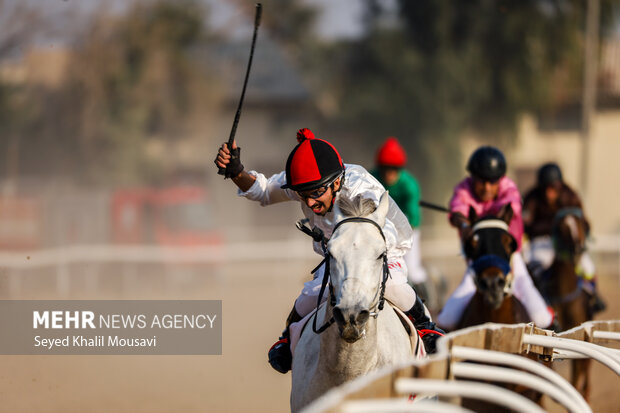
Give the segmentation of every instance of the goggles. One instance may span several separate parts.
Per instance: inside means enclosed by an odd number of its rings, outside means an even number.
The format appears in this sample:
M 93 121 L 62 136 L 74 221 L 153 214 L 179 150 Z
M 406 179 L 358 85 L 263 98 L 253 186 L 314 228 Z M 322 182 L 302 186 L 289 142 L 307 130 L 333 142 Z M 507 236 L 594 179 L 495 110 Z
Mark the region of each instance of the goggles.
M 318 188 L 314 190 L 299 192 L 298 191 L 299 196 L 303 199 L 311 198 L 312 199 L 317 199 L 323 196 L 327 191 L 331 183 L 330 184 L 323 187 Z
M 303 199 L 311 198 L 312 199 L 317 199 L 323 196 L 327 191 L 334 183 L 338 179 L 342 177 L 344 173 L 342 173 L 325 185 L 316 189 L 307 191 L 297 192 L 299 196 Z

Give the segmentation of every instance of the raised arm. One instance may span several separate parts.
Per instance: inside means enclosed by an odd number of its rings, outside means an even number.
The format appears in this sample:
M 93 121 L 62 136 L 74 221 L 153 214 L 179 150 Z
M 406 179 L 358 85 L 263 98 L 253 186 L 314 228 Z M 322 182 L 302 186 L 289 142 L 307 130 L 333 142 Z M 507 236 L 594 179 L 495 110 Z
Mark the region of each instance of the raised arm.
M 230 178 L 237 186 L 241 191 L 245 192 L 249 190 L 257 179 L 254 176 L 246 172 L 239 159 L 240 150 L 237 146 L 235 141 L 233 141 L 232 149 L 237 152 L 235 158 L 232 157 L 229 149 L 226 143 L 223 143 L 219 150 L 214 162 L 218 167 L 226 169 L 226 177 Z

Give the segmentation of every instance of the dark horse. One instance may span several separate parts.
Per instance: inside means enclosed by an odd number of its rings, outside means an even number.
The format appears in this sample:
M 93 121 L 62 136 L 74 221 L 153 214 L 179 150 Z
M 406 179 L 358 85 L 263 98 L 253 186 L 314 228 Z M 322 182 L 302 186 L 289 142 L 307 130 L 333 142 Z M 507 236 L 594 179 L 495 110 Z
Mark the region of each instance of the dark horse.
M 576 267 L 585 249 L 586 235 L 586 225 L 582 211 L 578 208 L 563 208 L 555 216 L 552 228 L 552 236 L 555 252 L 555 257 L 551 266 L 543 277 L 541 292 L 553 308 L 562 331 L 572 328 L 592 319 L 593 315 L 588 305 L 588 297 L 581 285 L 583 279 L 576 274 Z M 590 359 L 578 359 L 572 361 L 571 383 L 587 400 L 589 395 L 589 381 L 588 376 L 590 365 Z
M 512 277 L 509 264 L 511 255 L 517 250 L 517 243 L 513 236 L 508 232 L 508 225 L 513 215 L 512 207 L 508 204 L 495 216 L 486 216 L 479 219 L 472 207 L 469 213 L 469 219 L 473 227 L 472 234 L 465 240 L 464 251 L 467 258 L 472 262 L 475 273 L 474 279 L 477 289 L 463 315 L 457 328 L 462 328 L 481 324 L 488 322 L 511 324 L 529 322 L 530 318 L 521 302 L 511 293 Z
M 495 216 L 486 216 L 478 219 L 473 208 L 470 208 L 469 219 L 473 226 L 472 233 L 464 242 L 464 251 L 467 259 L 471 261 L 475 274 L 476 291 L 464 313 L 457 328 L 462 328 L 481 324 L 488 322 L 511 324 L 530 322 L 530 318 L 521 302 L 511 293 L 512 273 L 510 266 L 510 258 L 517 248 L 517 243 L 513 236 L 508 232 L 508 227 L 513 215 L 512 205 L 508 204 Z M 510 411 L 485 402 L 469 399 L 464 399 L 462 406 L 478 412 L 497 412 Z M 541 393 L 523 386 L 493 383 L 514 391 L 540 404 L 542 397 Z

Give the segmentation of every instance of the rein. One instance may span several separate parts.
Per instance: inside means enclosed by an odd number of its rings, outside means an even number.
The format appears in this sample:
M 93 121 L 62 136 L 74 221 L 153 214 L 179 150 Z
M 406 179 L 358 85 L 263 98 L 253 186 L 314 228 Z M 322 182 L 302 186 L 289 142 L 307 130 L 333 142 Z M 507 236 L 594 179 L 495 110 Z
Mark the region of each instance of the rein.
M 325 268 L 321 287 L 317 301 L 317 310 L 314 315 L 313 326 L 313 331 L 317 334 L 321 334 L 336 321 L 333 316 L 318 329 L 316 325 L 318 310 L 326 287 L 330 276 L 330 267 L 331 255 L 327 248 L 327 244 L 328 240 L 320 229 L 316 227 L 311 229 L 306 225 L 309 221 L 307 218 L 297 221 L 296 226 L 299 230 L 312 237 L 315 242 L 320 242 L 324 254 L 324 258 L 319 265 L 312 270 L 312 273 L 316 272 L 324 262 Z M 378 310 L 369 314 L 376 319 L 379 311 L 383 310 L 385 302 L 384 294 L 387 280 L 390 275 L 387 260 L 387 249 L 381 256 L 383 261 L 382 268 L 382 278 L 379 291 L 379 298 L 376 305 Z M 362 217 L 351 217 L 338 222 L 334 227 L 332 234 L 342 225 L 349 222 L 360 223 L 369 223 L 375 226 L 378 230 L 384 241 L 386 241 L 385 236 L 380 226 L 374 221 L 370 219 Z M 335 306 L 336 304 L 332 286 L 330 283 L 329 289 L 330 301 L 330 305 Z

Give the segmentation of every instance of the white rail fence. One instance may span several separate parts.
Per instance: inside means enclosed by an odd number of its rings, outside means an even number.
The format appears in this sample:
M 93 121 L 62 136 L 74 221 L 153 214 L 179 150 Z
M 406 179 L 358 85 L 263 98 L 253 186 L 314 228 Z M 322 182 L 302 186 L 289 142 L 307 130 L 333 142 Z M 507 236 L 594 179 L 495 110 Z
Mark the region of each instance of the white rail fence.
M 568 331 L 558 334 L 526 324 L 513 325 L 487 324 L 454 332 L 440 339 L 437 353 L 427 359 L 393 367 L 388 367 L 331 390 L 306 408 L 303 413 L 349 413 L 435 411 L 466 411 L 457 405 L 462 397 L 482 400 L 504 406 L 518 412 L 542 412 L 541 408 L 522 396 L 500 387 L 479 381 L 490 381 L 508 383 L 529 387 L 549 396 L 568 411 L 591 413 L 591 408 L 577 391 L 562 377 L 551 369 L 522 355 L 532 353 L 550 361 L 567 358 L 564 350 L 570 350 L 570 357 L 592 357 L 613 371 L 620 377 L 618 366 L 620 355 L 603 345 L 617 340 L 620 332 L 620 321 L 591 321 Z M 406 400 L 410 394 L 416 394 L 418 399 L 430 396 L 440 397 L 437 402 L 422 400 L 412 403 Z

